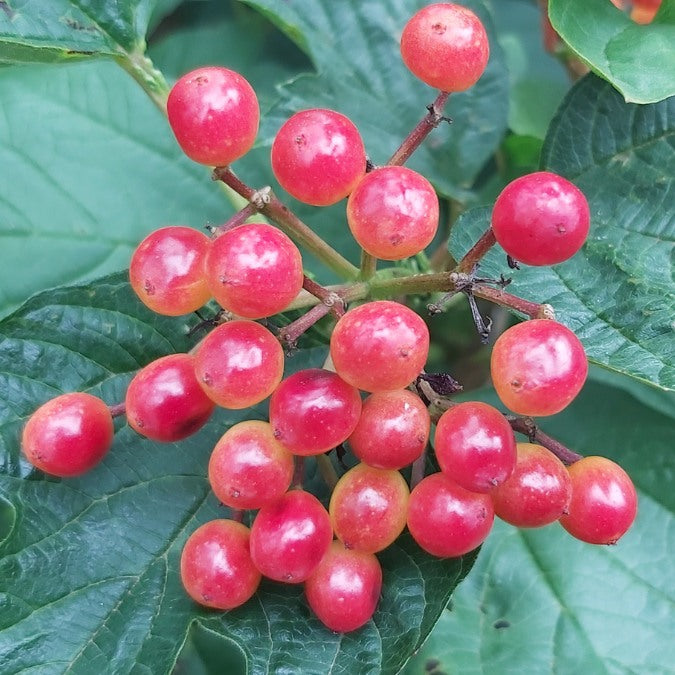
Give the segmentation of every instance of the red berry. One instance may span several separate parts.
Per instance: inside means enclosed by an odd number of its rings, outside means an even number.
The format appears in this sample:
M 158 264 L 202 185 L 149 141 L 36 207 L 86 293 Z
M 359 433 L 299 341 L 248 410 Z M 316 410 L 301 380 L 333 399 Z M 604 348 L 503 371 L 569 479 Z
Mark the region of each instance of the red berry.
M 568 468 L 572 486 L 572 495 L 567 514 L 560 518 L 561 525 L 573 536 L 583 541 L 594 544 L 615 544 L 627 531 L 634 521 L 637 511 L 637 494 L 632 481 L 628 475 L 619 465 L 604 457 L 590 456 L 577 461 Z
M 275 438 L 293 453 L 304 456 L 321 454 L 345 441 L 352 433 L 360 416 L 362 404 L 358 390 L 345 382 L 335 373 L 321 369 L 306 369 L 298 372 L 283 380 L 270 399 L 269 418 L 274 431 Z
M 261 575 L 251 560 L 249 545 L 250 531 L 243 524 L 230 520 L 223 519 L 208 522 L 197 529 L 188 539 L 183 549 L 180 562 L 181 579 L 186 592 L 199 604 L 216 609 L 227 610 L 240 606 L 253 596 L 261 580 Z
M 406 482 L 398 471 L 373 468 L 364 464 L 359 464 L 345 473 L 340 479 L 333 490 L 329 506 L 329 511 L 334 532 L 347 548 L 375 554 L 388 546 L 401 534 L 405 526 L 409 492 Z
M 49 474 L 62 477 L 69 477 L 84 473 L 100 462 L 112 445 L 114 433 L 112 417 L 108 407 L 101 399 L 86 393 L 77 392 L 60 395 L 39 407 L 31 416 L 23 429 L 21 447 L 29 462 L 39 469 Z
M 422 453 L 428 442 L 430 430 L 430 418 L 428 410 L 420 398 L 411 391 L 404 389 L 371 394 L 363 403 L 360 419 L 348 441 L 356 457 L 366 464 L 383 469 L 400 469 L 414 462 Z
M 210 298 L 210 292 L 204 276 L 204 262 L 210 241 L 206 235 L 192 228 L 180 226 L 171 226 L 156 230 L 150 234 L 139 244 L 131 259 L 129 273 L 131 286 L 144 304 L 157 313 L 170 316 L 177 316 L 190 313 L 202 307 Z
M 200 345 L 195 356 L 194 369 L 199 382 L 208 396 L 220 406 L 231 409 L 242 409 L 256 404 L 268 397 L 281 381 L 283 375 L 284 361 L 283 349 L 280 343 L 268 329 L 253 321 L 235 320 L 220 325 L 213 329 Z
M 492 503 L 488 495 L 471 492 L 458 485 L 441 473 L 426 476 L 411 492 L 408 511 L 408 527 L 412 536 L 422 549 L 438 557 L 458 557 L 476 548 L 485 540 L 493 525 L 494 515 Z
M 587 238 L 590 226 L 590 210 L 585 196 L 574 184 L 555 174 L 547 172 L 538 172 L 520 177 L 507 185 L 496 200 L 492 214 L 492 229 L 496 239 L 509 256 L 523 263 L 536 266 L 557 264 L 570 258 L 579 250 Z
M 546 319 L 524 321 L 506 330 L 495 342 L 491 358 L 491 371 L 493 384 L 504 405 L 517 414 L 532 416 L 547 416 L 561 411 L 576 397 L 585 382 L 588 370 L 588 364 L 583 346 L 573 332 L 558 322 Z
M 245 154 L 252 147 L 257 134 L 259 122 L 259 109 L 256 95 L 249 83 L 239 74 L 226 68 L 213 66 L 196 69 L 182 76 L 171 89 L 167 102 L 167 112 L 170 125 L 179 144 L 187 156 L 199 163 L 218 166 L 228 165 Z
M 455 405 L 444 413 L 438 421 L 434 440 L 436 457 L 442 471 L 450 478 L 465 489 L 476 492 L 488 492 L 504 482 L 512 473 L 516 464 L 516 442 L 510 425 L 504 416 L 496 409 L 484 403 L 478 402 L 466 402 Z
M 127 390 L 125 405 L 128 424 L 139 434 L 157 441 L 168 442 L 180 440 L 194 433 L 206 423 L 214 408 L 214 404 L 202 389 L 194 372 L 194 358 L 188 354 L 174 354 L 157 359 L 139 371 L 131 381 Z
M 346 313 L 337 323 L 331 337 L 330 350 L 335 369 L 342 378 L 359 389 L 371 392 L 384 391 L 404 388 L 418 376 L 427 360 L 429 345 L 429 333 L 426 324 L 414 311 L 399 303 L 390 301 L 374 301 L 362 305 Z
M 490 494 L 496 515 L 505 521 L 518 527 L 529 528 L 545 526 L 559 519 L 567 510 L 570 500 L 572 487 L 567 469 L 563 463 L 547 449 L 539 445 L 527 443 L 517 443 L 517 461 L 515 469 L 510 477 Z
M 331 205 L 348 196 L 366 171 L 366 156 L 363 142 L 356 126 L 345 116 L 335 111 L 323 109 L 311 109 L 296 113 L 284 123 L 274 139 L 271 154 L 271 165 L 275 176 L 283 188 L 299 201 L 316 206 Z
M 475 84 L 484 72 L 489 56 L 489 44 L 486 32 L 479 18 L 470 10 L 459 5 L 448 3 L 439 3 L 424 7 L 411 18 L 404 28 L 401 38 L 401 53 L 404 62 L 414 75 L 429 85 L 442 91 L 455 92 L 466 90 Z
M 305 593 L 310 607 L 325 626 L 336 632 L 350 632 L 363 626 L 373 615 L 379 600 L 382 583 L 382 571 L 378 559 L 372 554 L 346 549 L 341 542 L 334 541 L 319 566 L 305 583 Z
M 279 499 L 289 489 L 294 471 L 294 457 L 275 439 L 271 426 L 265 421 L 250 420 L 241 422 L 233 426 L 220 438 L 211 455 L 208 468 L 208 478 L 214 493 L 221 502 L 234 509 L 258 509 Z
M 280 230 L 267 224 L 253 223 L 236 227 L 220 235 L 212 242 L 205 261 L 205 272 L 208 285 L 216 301 L 224 308 L 241 317 L 255 319 L 271 316 L 284 310 L 301 290 L 303 282 L 302 257 L 294 243 Z
M 274 503 L 264 507 L 259 511 L 251 528 L 251 554 L 256 567 L 268 578 L 288 583 L 299 583 L 306 580 L 316 569 L 329 548 L 332 540 L 332 530 L 328 513 L 315 496 L 300 490 L 291 490 Z
M 437 196 L 431 184 L 421 175 L 405 167 L 399 166 L 385 166 L 374 170 L 364 176 L 350 195 L 347 206 L 347 218 L 350 229 L 355 239 L 365 251 L 374 256 L 386 260 L 399 260 L 421 252 L 432 240 L 438 227 L 439 205 Z

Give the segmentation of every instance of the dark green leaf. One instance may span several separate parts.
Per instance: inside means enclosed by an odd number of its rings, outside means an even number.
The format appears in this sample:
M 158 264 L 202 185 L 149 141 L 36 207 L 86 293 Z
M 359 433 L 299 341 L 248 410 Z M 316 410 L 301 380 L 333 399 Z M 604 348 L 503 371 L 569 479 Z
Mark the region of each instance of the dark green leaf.
M 549 13 L 552 25 L 574 52 L 598 74 L 607 80 L 622 93 L 628 102 L 643 103 L 655 103 L 675 94 L 675 3 L 666 1 L 652 23 L 646 26 L 636 24 L 609 2 L 581 0 L 549 0 Z
M 310 613 L 299 587 L 265 583 L 252 601 L 232 612 L 220 613 L 199 609 L 182 591 L 178 570 L 179 553 L 187 536 L 201 523 L 228 513 L 212 496 L 205 475 L 211 448 L 226 429 L 244 416 L 262 417 L 264 405 L 247 412 L 219 412 L 200 433 L 183 442 L 160 445 L 143 439 L 120 423 L 113 447 L 101 465 L 83 477 L 61 481 L 45 478 L 19 458 L 18 440 L 24 420 L 39 404 L 63 391 L 86 390 L 102 396 L 110 405 L 121 400 L 130 377 L 139 366 L 166 353 L 186 350 L 197 340 L 186 333 L 196 318 L 162 318 L 141 307 L 121 273 L 82 287 L 65 288 L 36 296 L 0 323 L 0 368 L 8 396 L 0 400 L 0 537 L 7 536 L 0 548 L 0 660 L 6 673 L 29 670 L 54 673 L 129 672 L 136 669 L 160 674 L 170 671 L 194 621 L 222 637 L 223 659 L 245 658 L 249 673 L 287 672 L 318 673 L 395 673 L 421 644 L 445 606 L 453 588 L 471 566 L 474 556 L 444 562 L 423 554 L 406 535 L 380 555 L 386 584 L 375 618 L 357 633 L 342 636 L 328 632 Z M 325 348 L 299 352 L 287 362 L 287 371 L 319 366 L 325 358 Z M 308 474 L 308 485 L 316 486 L 318 478 Z
M 525 267 L 515 272 L 508 270 L 503 253 L 497 246 L 485 259 L 481 271 L 497 278 L 501 272 L 514 279 L 508 290 L 529 300 L 552 303 L 559 319 L 573 329 L 582 341 L 591 360 L 606 367 L 665 388 L 675 388 L 675 286 L 673 268 L 675 229 L 675 97 L 650 106 L 627 105 L 611 86 L 593 75 L 579 82 L 565 100 L 549 132 L 542 154 L 542 167 L 570 178 L 585 192 L 591 208 L 592 224 L 590 236 L 583 249 L 567 262 L 550 268 Z M 451 252 L 460 257 L 489 225 L 490 209 L 477 209 L 467 212 L 454 229 Z
M 675 591 L 671 574 L 675 543 L 672 531 L 675 502 L 670 481 L 674 470 L 673 435 L 675 416 L 663 414 L 641 404 L 627 392 L 590 382 L 568 410 L 541 424 L 548 432 L 582 453 L 608 455 L 627 470 L 638 487 L 640 501 L 637 520 L 628 534 L 613 547 L 596 547 L 574 540 L 558 524 L 536 530 L 521 530 L 499 523 L 488 539 L 471 574 L 453 596 L 452 611 L 444 614 L 428 641 L 406 670 L 406 675 L 422 675 L 425 663 L 432 659 L 440 661 L 437 672 L 471 674 L 487 671 L 508 674 L 551 672 L 562 673 L 673 673 L 675 646 L 671 638 L 675 629 Z

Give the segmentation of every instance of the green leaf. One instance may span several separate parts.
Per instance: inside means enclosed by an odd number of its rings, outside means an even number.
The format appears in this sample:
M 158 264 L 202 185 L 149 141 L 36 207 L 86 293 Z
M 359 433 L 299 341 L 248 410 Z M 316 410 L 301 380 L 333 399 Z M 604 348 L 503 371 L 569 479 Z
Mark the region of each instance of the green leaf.
M 342 636 L 329 632 L 310 614 L 300 587 L 265 582 L 253 600 L 237 610 L 221 614 L 197 607 L 182 590 L 178 570 L 180 551 L 187 536 L 201 523 L 228 513 L 213 497 L 204 474 L 212 446 L 227 428 L 248 413 L 221 411 L 196 435 L 180 443 L 159 444 L 143 439 L 119 422 L 113 447 L 100 466 L 82 477 L 61 481 L 43 476 L 20 459 L 18 443 L 22 423 L 39 404 L 63 391 L 85 390 L 102 396 L 109 404 L 121 401 L 128 381 L 139 366 L 166 353 L 188 350 L 199 337 L 187 335 L 196 318 L 161 318 L 139 304 L 122 273 L 85 286 L 69 287 L 38 295 L 0 323 L 0 369 L 7 394 L 0 402 L 0 535 L 6 537 L 0 547 L 0 658 L 4 673 L 32 669 L 38 672 L 170 672 L 195 621 L 220 638 L 223 662 L 246 660 L 249 673 L 286 672 L 321 673 L 395 673 L 421 644 L 445 606 L 452 590 L 469 569 L 475 556 L 442 561 L 422 553 L 406 535 L 380 555 L 386 584 L 375 618 L 357 633 Z M 323 363 L 326 348 L 301 351 L 287 361 L 287 373 Z M 255 407 L 253 417 L 263 417 L 264 406 Z M 307 482 L 316 487 L 319 478 L 310 474 Z
M 602 0 L 549 0 L 549 15 L 553 26 L 577 56 L 587 63 L 592 70 L 607 80 L 623 94 L 627 102 L 644 103 L 655 103 L 675 94 L 675 3 L 665 1 L 653 22 L 648 25 L 636 25 L 629 17 L 611 4 Z
M 536 530 L 520 530 L 499 522 L 483 547 L 473 571 L 453 595 L 452 611 L 445 613 L 427 642 L 405 671 L 406 675 L 420 674 L 431 659 L 439 662 L 431 673 L 484 673 L 488 663 L 490 672 L 509 674 L 551 672 L 552 664 L 556 673 L 671 673 L 675 659 L 675 595 L 671 571 L 675 549 L 674 524 L 675 500 L 670 480 L 675 467 L 673 451 L 673 416 L 657 412 L 624 391 L 590 382 L 568 410 L 541 423 L 544 430 L 582 453 L 606 455 L 619 462 L 633 478 L 639 493 L 638 518 L 630 531 L 613 547 L 596 547 L 574 540 L 558 524 Z
M 0 241 L 4 263 L 0 269 L 0 315 L 5 314 L 40 289 L 92 278 L 127 267 L 133 249 L 148 232 L 168 224 L 185 224 L 197 227 L 225 221 L 231 211 L 218 187 L 208 179 L 208 170 L 186 159 L 174 139 L 165 119 L 133 81 L 113 63 L 98 61 L 60 66 L 29 66 L 0 68 L 0 88 L 3 93 L 3 114 L 0 118 L 0 166 L 7 167 L 5 187 L 0 205 Z M 38 113 L 40 123 L 27 124 L 26 120 L 35 120 Z
M 301 77 L 281 89 L 282 101 L 262 120 L 261 143 L 270 143 L 279 127 L 293 113 L 304 108 L 327 107 L 347 114 L 358 126 L 373 162 L 383 164 L 414 126 L 426 114 L 425 106 L 432 103 L 437 93 L 416 79 L 402 63 L 399 46 L 400 33 L 409 17 L 425 3 L 418 0 L 388 0 L 376 3 L 365 3 L 355 0 L 327 3 L 320 0 L 306 0 L 301 6 L 272 0 L 244 0 L 250 5 L 260 10 L 307 53 L 317 69 L 317 74 Z M 485 23 L 490 38 L 491 58 L 485 73 L 475 86 L 466 92 L 453 94 L 445 111 L 453 120 L 452 125 L 439 127 L 407 163 L 410 167 L 424 174 L 444 194 L 466 200 L 475 177 L 499 144 L 506 128 L 508 83 L 502 52 L 496 39 L 491 20 L 484 3 L 479 0 L 471 0 L 465 3 L 477 12 Z
M 143 51 L 145 33 L 151 15 L 157 4 L 167 5 L 166 0 L 123 0 L 112 2 L 105 0 L 50 0 L 46 2 L 22 2 L 18 0 L 3 0 L 0 4 L 0 62 L 50 62 L 78 56 L 119 55 L 124 52 Z
M 515 272 L 508 269 L 498 246 L 483 260 L 482 272 L 497 278 L 501 272 L 514 279 L 508 291 L 533 301 L 553 304 L 557 318 L 574 330 L 584 344 L 590 360 L 608 368 L 664 388 L 675 389 L 675 347 L 673 317 L 675 313 L 675 284 L 673 270 L 675 231 L 675 145 L 675 98 L 647 106 L 627 104 L 610 85 L 591 74 L 578 83 L 564 101 L 550 130 L 542 152 L 542 167 L 568 177 L 582 189 L 591 205 L 592 223 L 589 239 L 581 251 L 565 263 L 548 268 L 527 267 Z M 464 214 L 452 232 L 451 252 L 460 257 L 489 225 L 490 209 L 475 209 Z

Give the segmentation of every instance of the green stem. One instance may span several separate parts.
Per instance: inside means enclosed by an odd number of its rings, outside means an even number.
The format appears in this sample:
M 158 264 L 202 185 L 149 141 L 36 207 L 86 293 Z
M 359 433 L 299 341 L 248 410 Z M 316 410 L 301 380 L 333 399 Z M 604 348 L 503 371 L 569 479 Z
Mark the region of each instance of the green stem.
M 372 278 L 376 274 L 377 258 L 368 253 L 362 249 L 360 271 L 360 279 L 366 281 Z
M 166 103 L 170 89 L 161 71 L 155 68 L 151 60 L 141 52 L 133 52 L 131 53 L 126 53 L 116 59 L 119 65 L 131 75 L 140 85 L 146 93 L 165 116 L 166 114 Z

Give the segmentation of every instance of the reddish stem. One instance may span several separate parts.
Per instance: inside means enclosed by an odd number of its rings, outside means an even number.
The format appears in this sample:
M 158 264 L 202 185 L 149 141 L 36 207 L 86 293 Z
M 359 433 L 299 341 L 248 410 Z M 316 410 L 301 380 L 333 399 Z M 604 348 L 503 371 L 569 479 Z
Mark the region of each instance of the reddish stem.
M 240 225 L 245 223 L 247 219 L 258 212 L 257 208 L 255 207 L 253 203 L 250 203 L 236 213 L 222 225 L 217 227 L 212 228 L 212 235 L 215 237 Z
M 493 231 L 489 228 L 459 262 L 453 271 L 456 272 L 470 274 L 475 266 L 496 242 Z
M 344 313 L 344 303 L 339 294 L 334 291 L 327 289 L 308 277 L 304 275 L 303 284 L 303 288 L 318 299 L 332 311 L 336 318 L 340 318 Z
M 125 415 L 126 411 L 125 401 L 120 403 L 108 406 L 110 413 L 113 418 L 119 417 Z
M 302 456 L 295 456 L 295 466 L 293 478 L 291 484 L 291 489 L 303 489 L 304 470 L 305 462 L 305 458 Z
M 230 519 L 236 522 L 241 523 L 243 522 L 244 512 L 243 510 L 239 509 L 231 509 L 231 512 Z
M 527 436 L 531 442 L 536 443 L 545 447 L 560 459 L 564 463 L 569 465 L 583 458 L 582 455 L 574 452 L 539 429 L 533 419 L 529 417 L 520 417 L 513 415 L 505 415 L 513 430 Z
M 472 293 L 475 297 L 487 300 L 504 307 L 510 308 L 532 319 L 540 318 L 555 319 L 555 314 L 551 305 L 531 302 L 506 292 L 501 289 L 480 284 L 473 287 Z

